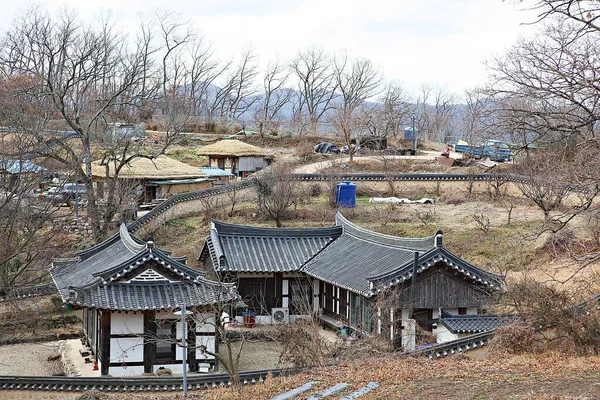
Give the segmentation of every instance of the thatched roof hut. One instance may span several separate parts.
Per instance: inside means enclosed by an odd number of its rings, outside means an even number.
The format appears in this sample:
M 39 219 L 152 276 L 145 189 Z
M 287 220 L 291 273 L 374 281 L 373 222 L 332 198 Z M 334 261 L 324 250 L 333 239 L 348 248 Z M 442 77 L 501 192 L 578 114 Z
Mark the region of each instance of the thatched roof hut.
M 267 152 L 260 148 L 243 142 L 238 140 L 233 139 L 231 140 L 222 140 L 216 143 L 202 147 L 197 153 L 199 155 L 209 156 L 212 158 L 222 158 L 245 157 L 254 157 L 271 158 Z
M 184 179 L 205 177 L 206 175 L 198 168 L 189 165 L 163 155 L 153 159 L 147 158 L 136 158 L 122 168 L 119 174 L 119 179 L 167 180 L 165 179 Z M 94 178 L 105 179 L 107 175 L 106 170 L 106 166 L 100 165 L 99 161 L 92 162 L 92 175 Z M 114 165 L 109 165 L 109 176 L 114 177 Z

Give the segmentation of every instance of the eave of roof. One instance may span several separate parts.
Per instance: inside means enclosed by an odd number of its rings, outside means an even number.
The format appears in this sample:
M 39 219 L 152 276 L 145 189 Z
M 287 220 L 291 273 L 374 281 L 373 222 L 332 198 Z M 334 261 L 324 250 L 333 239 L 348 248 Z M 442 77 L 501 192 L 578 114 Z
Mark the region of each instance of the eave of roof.
M 442 310 L 439 320 L 450 332 L 455 334 L 466 333 L 476 333 L 489 331 L 493 331 L 499 327 L 513 323 L 519 318 L 515 315 L 491 314 L 459 315 L 452 314 Z
M 69 259 L 59 259 L 54 261 L 50 272 L 53 280 L 65 302 L 75 304 L 75 297 L 79 293 L 105 290 L 112 285 L 121 285 L 122 278 L 150 260 L 154 261 L 173 274 L 181 277 L 182 281 L 172 284 L 184 284 L 211 287 L 218 285 L 229 290 L 234 286 L 217 283 L 204 278 L 205 272 L 196 270 L 184 264 L 185 257 L 170 257 L 170 252 L 154 247 L 153 242 L 144 242 L 130 235 L 124 223 L 118 233 L 99 245 L 80 253 L 80 256 Z

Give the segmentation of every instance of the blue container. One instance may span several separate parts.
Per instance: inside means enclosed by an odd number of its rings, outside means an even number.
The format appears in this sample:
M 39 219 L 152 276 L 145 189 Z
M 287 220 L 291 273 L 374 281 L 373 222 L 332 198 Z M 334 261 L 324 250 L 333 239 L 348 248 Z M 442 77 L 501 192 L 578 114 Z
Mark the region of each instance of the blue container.
M 336 203 L 337 207 L 352 208 L 356 207 L 356 184 L 351 182 L 342 182 L 336 185 Z

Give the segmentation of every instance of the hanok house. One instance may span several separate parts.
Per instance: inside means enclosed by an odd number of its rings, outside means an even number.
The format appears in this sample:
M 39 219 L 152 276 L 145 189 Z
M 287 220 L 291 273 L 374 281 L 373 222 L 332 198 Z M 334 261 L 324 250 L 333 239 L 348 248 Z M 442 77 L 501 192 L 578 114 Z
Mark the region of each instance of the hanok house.
M 209 156 L 209 166 L 221 169 L 231 173 L 235 176 L 241 177 L 262 169 L 271 164 L 271 158 L 265 151 L 260 148 L 238 140 L 232 139 L 222 140 L 213 144 L 205 146 L 198 150 L 197 155 Z
M 118 178 L 124 182 L 130 182 L 132 186 L 139 186 L 141 193 L 142 202 L 148 203 L 158 199 L 165 199 L 174 194 L 195 191 L 211 187 L 213 180 L 208 178 L 200 169 L 163 155 L 152 159 L 143 157 L 136 157 L 119 171 Z M 102 187 L 107 180 L 114 177 L 115 164 L 110 162 L 108 166 L 102 165 L 96 160 L 92 165 L 92 177 L 95 183 Z
M 241 296 L 259 316 L 258 323 L 270 323 L 277 311 L 288 312 L 290 320 L 306 312 L 295 302 L 308 303 L 309 310 L 319 314 L 324 323 L 334 325 L 341 322 L 353 330 L 383 335 L 394 341 L 400 340 L 402 328 L 409 319 L 414 319 L 421 328 L 436 334 L 440 308 L 458 314 L 477 314 L 488 305 L 494 293 L 501 289 L 501 277 L 482 270 L 455 255 L 443 246 L 442 232 L 427 238 L 405 238 L 381 234 L 358 227 L 338 213 L 335 225 L 327 228 L 263 228 L 212 222 L 210 235 L 206 240 L 199 259 L 227 279 L 237 282 Z
M 26 176 L 30 178 L 33 176 L 38 176 L 34 179 L 41 181 L 40 173 L 46 170 L 46 169 L 33 163 L 28 160 L 20 160 L 14 159 L 4 160 L 0 159 L 0 180 L 5 181 L 6 188 L 13 188 L 19 185 L 19 181 Z
M 75 258 L 55 259 L 50 272 L 64 303 L 74 308 L 83 310 L 83 334 L 85 341 L 96 358 L 102 375 L 131 376 L 154 372 L 160 367 L 170 368 L 174 373 L 182 373 L 183 347 L 178 345 L 186 336 L 188 367 L 189 371 L 207 372 L 216 367 L 216 360 L 207 352 L 215 352 L 218 346 L 215 335 L 216 317 L 219 313 L 219 307 L 235 297 L 232 286 L 205 279 L 203 272 L 191 268 L 185 264 L 185 258 L 171 256 L 170 252 L 155 247 L 152 241 L 144 242 L 130 235 L 127 228 L 123 223 L 118 234 L 95 246 L 76 254 Z M 184 307 L 192 313 L 186 319 L 188 332 L 183 332 L 180 317 L 173 312 Z

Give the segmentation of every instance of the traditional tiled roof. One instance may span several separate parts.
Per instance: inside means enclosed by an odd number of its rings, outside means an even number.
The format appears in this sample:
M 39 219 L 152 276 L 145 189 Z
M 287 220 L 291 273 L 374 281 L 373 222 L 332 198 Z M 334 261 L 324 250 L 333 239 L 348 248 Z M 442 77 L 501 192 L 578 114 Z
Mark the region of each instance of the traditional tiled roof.
M 118 234 L 91 248 L 76 254 L 76 257 L 68 259 L 55 259 L 50 272 L 64 302 L 83 307 L 128 311 L 147 310 L 157 310 L 177 307 L 183 301 L 190 307 L 214 304 L 219 301 L 225 301 L 234 295 L 232 286 L 209 280 L 204 278 L 205 273 L 194 269 L 184 264 L 185 258 L 179 257 L 171 257 L 169 252 L 155 247 L 153 242 L 144 242 L 130 235 L 124 223 Z
M 516 321 L 516 316 L 512 315 L 485 314 L 469 315 L 455 315 L 442 310 L 440 322 L 446 326 L 450 332 L 457 334 L 458 333 L 474 333 L 492 331 L 501 326 L 510 324 Z
M 443 247 L 441 231 L 433 236 L 422 238 L 408 238 L 386 235 L 364 229 L 353 224 L 337 212 L 335 226 L 324 228 L 268 228 L 229 224 L 213 221 L 210 235 L 206 240 L 200 258 L 204 262 L 210 257 L 213 265 L 217 271 L 248 272 L 279 272 L 302 271 L 318 279 L 369 297 L 374 295 L 384 288 L 401 284 L 412 277 L 415 256 L 418 252 L 417 274 L 438 263 L 444 263 L 465 278 L 492 290 L 501 289 L 501 277 L 482 270 L 467 262 Z
M 133 283 L 123 283 L 119 282 L 107 285 L 97 285 L 90 288 L 75 291 L 71 304 L 82 307 L 115 310 L 134 311 L 157 310 L 167 310 L 179 307 L 184 302 L 187 307 L 195 307 L 225 302 L 230 299 L 227 292 L 222 290 L 222 286 L 214 285 L 199 284 L 192 282 L 175 282 L 163 281 L 161 282 Z
M 491 289 L 500 289 L 500 277 L 486 272 L 459 258 L 442 246 L 442 233 L 438 232 L 435 236 L 413 239 L 380 234 L 355 226 L 338 212 L 335 223 L 344 228 L 342 235 L 324 250 L 307 263 L 303 269 L 307 274 L 324 281 L 360 294 L 369 297 L 375 294 L 383 288 L 397 285 L 412 278 L 415 256 L 415 252 L 419 253 L 417 273 L 420 273 L 439 262 L 443 262 L 463 275 Z
M 297 271 L 307 262 L 341 234 L 341 227 L 336 226 L 311 228 L 281 228 L 255 227 L 211 221 L 211 234 L 207 239 L 203 251 L 203 255 L 210 255 L 215 269 L 219 271 L 252 272 L 286 272 Z
M 0 170 L 4 170 L 10 174 L 31 173 L 37 173 L 45 170 L 46 169 L 35 164 L 28 160 L 0 160 Z

